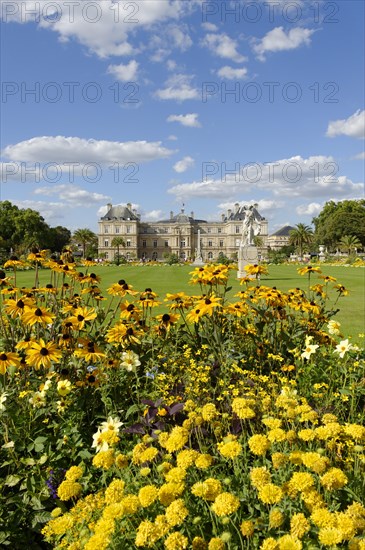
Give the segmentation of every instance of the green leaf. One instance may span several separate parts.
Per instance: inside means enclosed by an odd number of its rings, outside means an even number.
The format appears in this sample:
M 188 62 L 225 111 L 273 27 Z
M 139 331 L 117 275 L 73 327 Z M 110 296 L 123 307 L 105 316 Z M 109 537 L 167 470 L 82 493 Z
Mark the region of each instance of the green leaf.
M 13 475 L 8 475 L 5 481 L 5 485 L 12 487 L 18 484 L 21 480 L 22 479 L 21 476 Z
M 50 513 L 46 511 L 42 511 L 44 512 L 39 512 L 35 514 L 32 520 L 32 527 L 33 529 L 36 528 L 37 524 L 43 524 L 49 521 L 52 517 Z

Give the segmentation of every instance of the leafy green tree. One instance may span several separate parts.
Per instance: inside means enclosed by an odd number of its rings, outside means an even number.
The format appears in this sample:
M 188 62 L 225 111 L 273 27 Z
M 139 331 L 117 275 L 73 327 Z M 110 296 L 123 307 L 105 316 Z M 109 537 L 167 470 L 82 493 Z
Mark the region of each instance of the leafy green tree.
M 82 247 L 84 259 L 87 255 L 87 249 L 94 248 L 98 246 L 98 240 L 97 236 L 94 232 L 87 228 L 77 229 L 74 233 L 72 237 L 73 242 Z
M 120 263 L 120 252 L 119 254 L 120 247 L 126 247 L 123 237 L 118 236 L 120 237 L 114 237 L 111 242 L 111 245 L 112 247 L 117 249 L 116 258 L 116 262 L 118 266 Z
M 313 231 L 309 226 L 302 223 L 298 223 L 292 231 L 290 231 L 289 243 L 295 246 L 298 251 L 300 257 L 302 257 L 304 248 L 308 245 L 312 243 L 314 238 Z
M 59 253 L 63 250 L 65 246 L 69 245 L 71 238 L 71 233 L 66 227 L 60 226 L 56 226 L 55 228 L 50 228 L 48 237 L 49 241 L 47 248 L 51 249 L 54 252 L 59 252 Z
M 2 201 L 0 204 L 0 234 L 2 246 L 8 254 L 12 250 L 20 254 L 27 252 L 31 247 L 48 248 L 49 240 L 49 232 L 50 228 L 42 216 L 38 212 L 31 209 L 20 209 L 9 201 Z
M 338 245 L 340 249 L 346 251 L 348 255 L 351 255 L 351 252 L 353 252 L 357 249 L 361 249 L 362 248 L 362 244 L 358 238 L 356 236 L 352 235 L 346 235 L 341 238 L 341 239 L 338 244 Z
M 327 202 L 318 216 L 313 219 L 313 223 L 315 227 L 315 239 L 317 244 L 323 244 L 333 251 L 344 236 L 355 236 L 360 241 L 362 246 L 365 247 L 365 199 L 359 200 L 346 200 L 338 202 L 331 201 Z

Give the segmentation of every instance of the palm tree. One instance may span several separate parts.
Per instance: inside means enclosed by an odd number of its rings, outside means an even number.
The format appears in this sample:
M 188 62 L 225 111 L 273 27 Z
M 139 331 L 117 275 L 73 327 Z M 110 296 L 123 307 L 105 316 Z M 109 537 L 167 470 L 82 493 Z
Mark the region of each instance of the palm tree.
M 111 246 L 117 248 L 117 265 L 119 265 L 120 261 L 119 250 L 120 246 L 125 247 L 125 242 L 123 238 L 121 237 L 114 237 L 111 242 Z
M 289 243 L 294 245 L 298 248 L 300 258 L 302 258 L 303 250 L 304 246 L 308 244 L 312 243 L 314 235 L 313 236 L 313 231 L 309 226 L 302 223 L 298 223 L 295 227 L 290 233 Z
M 83 252 L 83 256 L 85 259 L 87 247 L 91 245 L 96 246 L 98 241 L 97 236 L 94 232 L 87 228 L 82 229 L 77 229 L 74 233 L 72 239 L 75 243 L 82 246 Z
M 347 254 L 350 255 L 352 250 L 353 251 L 359 248 L 362 248 L 362 245 L 360 241 L 357 236 L 353 235 L 344 235 L 339 242 L 339 246 L 341 250 L 343 250 L 347 251 Z

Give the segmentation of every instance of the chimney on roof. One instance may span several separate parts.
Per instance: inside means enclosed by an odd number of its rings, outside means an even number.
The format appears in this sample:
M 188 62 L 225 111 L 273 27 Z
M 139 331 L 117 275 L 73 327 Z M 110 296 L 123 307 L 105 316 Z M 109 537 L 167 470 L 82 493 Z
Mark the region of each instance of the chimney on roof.
M 191 211 L 191 218 L 194 219 L 194 213 L 195 212 Z
M 231 209 L 228 209 L 227 213 L 227 217 L 230 218 L 232 211 Z
M 170 211 L 170 220 L 174 219 L 173 218 L 173 214 L 174 215 L 173 211 Z
M 221 215 L 221 221 L 223 222 L 225 219 L 225 215 L 223 212 Z
M 131 203 L 127 203 L 127 207 L 130 211 L 132 207 L 132 204 Z
M 107 203 L 106 207 L 107 205 L 107 212 L 112 208 L 112 204 L 111 203 Z
M 234 206 L 235 208 L 235 214 L 237 214 L 239 210 L 239 204 L 237 201 Z

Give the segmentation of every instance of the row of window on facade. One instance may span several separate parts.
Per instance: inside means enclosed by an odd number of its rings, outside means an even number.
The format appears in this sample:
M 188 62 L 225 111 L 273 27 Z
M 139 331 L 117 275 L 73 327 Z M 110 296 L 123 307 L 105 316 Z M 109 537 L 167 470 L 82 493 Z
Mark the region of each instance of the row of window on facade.
M 119 226 L 115 226 L 104 225 L 103 228 L 103 232 L 107 234 L 108 233 L 112 233 L 113 231 L 113 226 L 116 234 L 121 234 L 121 227 Z M 224 233 L 223 228 L 219 227 L 217 228 L 207 228 L 205 232 L 203 229 L 203 234 L 204 232 L 211 233 L 216 232 L 219 234 Z M 239 235 L 242 231 L 242 226 L 240 225 L 236 225 L 235 228 L 235 233 Z M 129 225 L 122 229 L 125 229 L 124 233 L 129 234 L 132 232 L 132 226 Z M 162 233 L 167 233 L 169 232 L 169 228 L 162 228 L 158 231 Z M 151 232 L 149 231 L 144 231 L 147 232 Z
M 188 257 L 186 253 L 181 251 L 180 255 L 180 259 L 184 261 L 188 259 Z M 205 257 L 209 260 L 213 260 L 214 256 L 213 252 L 208 252 L 207 256 Z M 132 260 L 133 259 L 130 253 L 128 251 L 127 253 L 122 255 L 128 260 Z M 153 261 L 158 260 L 158 254 L 157 252 L 153 252 L 151 258 Z M 104 256 L 106 260 L 110 259 L 109 252 L 105 251 Z M 146 255 L 142 255 L 142 260 L 146 260 L 147 259 Z
M 186 246 L 186 241 L 182 240 L 181 242 L 180 240 L 180 248 L 185 248 Z M 147 242 L 146 240 L 142 240 L 142 248 L 147 248 Z M 104 247 L 109 247 L 109 240 L 105 238 L 104 243 Z M 127 239 L 126 243 L 126 247 L 131 247 L 132 245 L 131 241 Z M 158 241 L 154 239 L 153 243 L 153 247 L 156 248 L 158 247 Z M 220 239 L 219 243 L 219 247 L 223 248 L 224 246 L 224 241 Z M 170 245 L 168 240 L 164 241 L 164 247 L 169 247 Z M 207 244 L 208 247 L 213 247 L 213 241 L 208 241 Z

